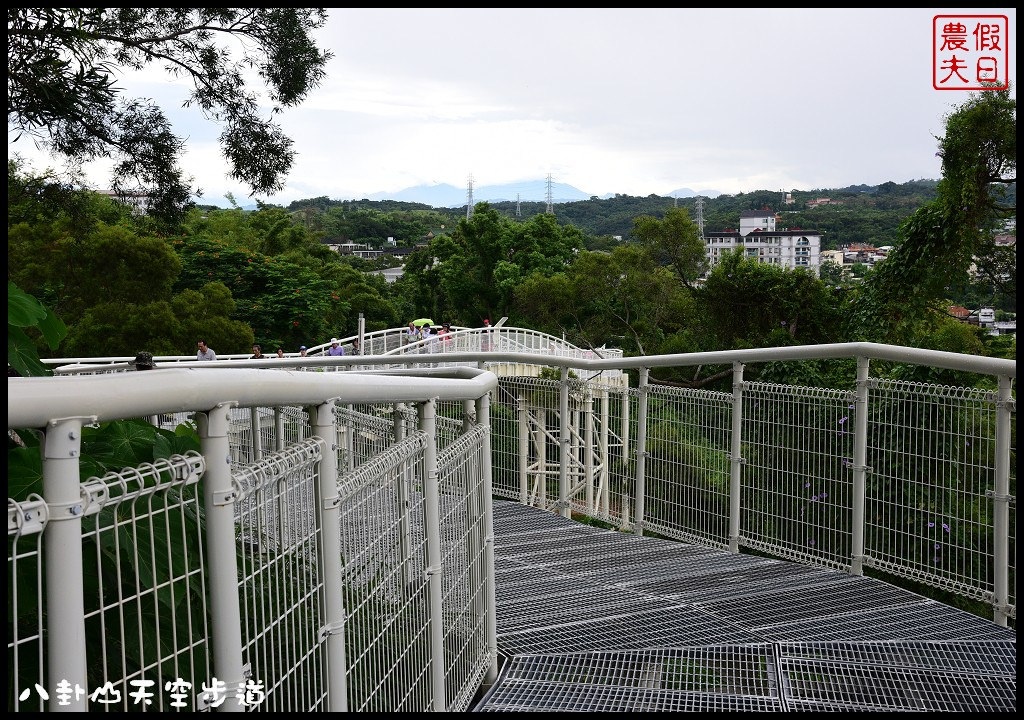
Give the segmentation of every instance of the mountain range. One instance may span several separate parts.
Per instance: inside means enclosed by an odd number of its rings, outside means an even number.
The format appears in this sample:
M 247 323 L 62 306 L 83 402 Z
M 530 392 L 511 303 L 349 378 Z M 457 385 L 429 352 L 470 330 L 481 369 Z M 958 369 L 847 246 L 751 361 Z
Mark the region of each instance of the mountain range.
M 449 208 L 464 207 L 467 202 L 468 189 L 456 187 L 448 184 L 414 186 L 395 192 L 380 192 L 369 195 L 366 200 L 391 200 L 420 203 L 432 206 Z M 505 184 L 477 186 L 473 188 L 473 202 L 547 202 L 548 183 L 544 180 Z M 551 199 L 553 203 L 575 202 L 596 197 L 603 199 L 612 198 L 614 194 L 596 196 L 564 183 L 551 182 Z M 664 194 L 668 197 L 692 197 L 699 194 L 688 188 L 681 188 Z M 717 197 L 721 192 L 706 190 L 699 193 L 707 197 Z

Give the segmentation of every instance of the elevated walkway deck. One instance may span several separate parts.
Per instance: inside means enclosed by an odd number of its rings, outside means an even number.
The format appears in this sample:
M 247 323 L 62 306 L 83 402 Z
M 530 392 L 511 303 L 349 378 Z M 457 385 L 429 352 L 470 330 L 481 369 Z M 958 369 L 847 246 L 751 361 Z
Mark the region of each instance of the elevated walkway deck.
M 875 579 L 784 561 L 596 528 L 513 502 L 495 501 L 494 510 L 498 645 L 504 662 L 499 679 L 474 709 L 478 711 L 567 711 L 712 710 L 1011 711 L 1016 709 L 1016 655 L 1014 630 Z

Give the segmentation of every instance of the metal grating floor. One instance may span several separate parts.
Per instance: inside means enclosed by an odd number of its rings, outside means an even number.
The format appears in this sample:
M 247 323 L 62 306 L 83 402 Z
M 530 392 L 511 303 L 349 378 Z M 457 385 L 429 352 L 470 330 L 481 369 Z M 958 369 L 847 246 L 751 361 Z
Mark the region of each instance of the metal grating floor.
M 516 503 L 494 501 L 498 646 L 506 662 L 497 682 L 476 706 L 475 711 L 739 711 L 904 710 L 1005 711 L 1017 709 L 1015 631 L 877 580 L 809 566 L 596 528 Z

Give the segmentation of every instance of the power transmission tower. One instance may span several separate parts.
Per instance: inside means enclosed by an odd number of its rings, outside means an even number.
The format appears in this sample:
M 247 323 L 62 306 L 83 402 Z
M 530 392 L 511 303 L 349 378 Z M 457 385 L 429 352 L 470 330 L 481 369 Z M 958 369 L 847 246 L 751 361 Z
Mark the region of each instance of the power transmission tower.
M 553 214 L 553 202 L 552 198 L 553 194 L 553 182 L 551 172 L 547 176 L 546 188 L 547 186 L 546 195 L 547 204 L 546 209 L 547 214 Z
M 471 219 L 473 214 L 473 178 L 471 173 L 468 178 L 467 203 L 467 213 L 466 217 L 467 221 Z
M 521 194 L 517 193 L 516 208 L 515 216 L 518 218 L 521 218 L 521 212 L 520 195 Z

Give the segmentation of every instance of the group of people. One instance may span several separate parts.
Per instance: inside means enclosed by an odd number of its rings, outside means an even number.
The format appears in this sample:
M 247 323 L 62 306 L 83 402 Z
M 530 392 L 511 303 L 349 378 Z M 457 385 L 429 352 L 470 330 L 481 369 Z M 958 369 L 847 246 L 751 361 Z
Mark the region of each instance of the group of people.
M 410 322 L 405 333 L 406 344 L 410 344 L 424 339 L 429 341 L 424 351 L 430 353 L 437 351 L 436 343 L 440 343 L 440 348 L 442 351 L 447 350 L 451 342 L 451 338 L 448 337 L 451 333 L 450 323 L 445 323 L 436 327 L 426 324 L 418 326 L 414 322 Z
M 205 340 L 200 339 L 197 344 L 198 350 L 196 359 L 200 361 L 213 360 L 217 359 L 216 353 L 209 347 Z M 327 351 L 328 356 L 345 356 L 345 348 L 341 346 L 339 338 L 332 338 L 330 346 Z M 253 353 L 250 359 L 267 359 L 268 355 L 263 355 L 261 345 L 255 343 L 252 347 Z M 299 348 L 299 357 L 308 357 L 308 347 L 302 344 Z M 359 340 L 355 338 L 352 342 L 353 354 L 359 354 Z M 277 347 L 276 358 L 285 358 L 285 352 L 282 347 Z M 149 355 L 149 362 L 152 363 L 152 355 L 148 353 L 140 353 L 139 358 L 143 355 Z

